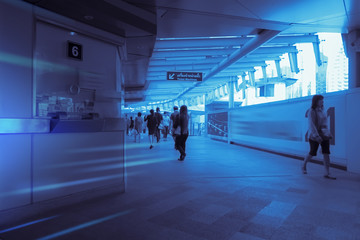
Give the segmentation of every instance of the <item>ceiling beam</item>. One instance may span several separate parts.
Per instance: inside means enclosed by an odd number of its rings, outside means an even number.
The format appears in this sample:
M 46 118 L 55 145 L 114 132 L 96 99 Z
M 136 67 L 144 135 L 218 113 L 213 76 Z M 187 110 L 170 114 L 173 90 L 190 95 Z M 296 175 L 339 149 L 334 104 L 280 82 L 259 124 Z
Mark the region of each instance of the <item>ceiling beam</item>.
M 158 51 L 154 50 L 152 54 L 152 59 L 166 59 L 182 57 L 208 56 L 225 56 L 230 59 L 230 55 L 236 54 L 238 52 L 245 52 L 250 48 L 245 46 L 251 45 L 250 46 L 254 44 L 258 38 L 254 38 L 246 44 L 241 48 L 233 48 L 215 49 L 193 50 L 182 50 L 176 51 L 178 50 L 166 51 Z M 254 54 L 261 54 L 276 53 L 281 54 L 287 52 L 297 52 L 296 46 L 282 46 L 280 47 L 260 47 L 254 51 Z M 277 32 L 279 31 L 274 31 Z
M 228 37 L 206 38 L 179 39 L 157 39 L 155 46 L 155 49 L 159 50 L 160 49 L 170 49 L 193 48 L 204 48 L 228 46 L 241 46 L 255 37 L 244 36 L 239 36 L 237 37 Z M 278 36 L 270 40 L 267 44 L 286 44 L 291 45 L 297 43 L 310 43 L 318 41 L 318 35 L 312 35 L 306 34 L 308 35 L 286 36 Z
M 214 64 L 187 64 L 189 65 L 185 65 L 167 66 L 166 65 L 160 66 L 152 66 L 148 68 L 148 73 L 150 72 L 179 71 L 197 71 L 203 69 L 211 69 Z M 235 63 L 230 67 L 235 69 L 238 68 L 250 67 L 259 66 L 266 66 L 268 65 L 264 62 L 266 61 L 259 61 L 255 62 L 249 62 Z
M 181 60 L 175 60 L 167 59 L 169 60 L 163 59 L 155 59 L 150 61 L 149 66 L 149 67 L 158 66 L 175 66 L 193 64 L 215 64 L 220 62 L 225 58 L 223 57 L 213 58 L 209 58 L 203 57 L 205 58 L 194 60 L 186 60 L 185 58 Z M 258 55 L 253 54 L 255 55 L 250 55 L 241 59 L 235 63 L 244 63 L 244 62 L 248 63 L 262 61 L 280 60 L 280 57 L 276 54 L 272 54 L 266 55 L 266 58 L 261 58 L 261 56 L 264 57 L 264 54 Z

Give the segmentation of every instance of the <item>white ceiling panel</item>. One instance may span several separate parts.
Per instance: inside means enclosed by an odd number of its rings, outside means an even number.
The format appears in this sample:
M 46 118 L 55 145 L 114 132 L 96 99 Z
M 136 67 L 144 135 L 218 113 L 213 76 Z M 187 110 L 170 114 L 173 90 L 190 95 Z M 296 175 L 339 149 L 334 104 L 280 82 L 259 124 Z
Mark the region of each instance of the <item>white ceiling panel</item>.
M 76 8 L 68 8 L 70 0 L 24 0 L 35 5 L 43 7 L 79 21 L 84 21 L 83 16 L 78 14 L 85 9 L 95 16 L 94 20 L 86 23 L 114 34 L 118 34 L 126 39 L 127 54 L 128 62 L 124 61 L 123 67 L 129 70 L 125 75 L 125 101 L 132 102 L 141 98 L 162 101 L 171 101 L 193 96 L 194 91 L 199 94 L 225 83 L 238 74 L 252 70 L 262 62 L 269 60 L 279 60 L 282 55 L 289 52 L 296 53 L 295 43 L 312 42 L 316 44 L 318 40 L 314 33 L 319 32 L 331 32 L 346 33 L 354 29 L 360 29 L 360 0 L 176 0 L 108 0 L 104 1 L 92 0 L 76 0 Z M 166 81 L 166 71 L 194 71 L 203 73 L 204 82 L 186 83 L 181 83 L 174 81 Z M 245 54 L 237 54 L 243 50 Z M 147 100 L 140 103 L 146 104 Z M 266 39 L 266 33 L 270 33 Z M 122 14 L 125 10 L 126 16 Z M 257 44 L 250 44 L 257 41 Z M 236 59 L 231 58 L 235 55 Z

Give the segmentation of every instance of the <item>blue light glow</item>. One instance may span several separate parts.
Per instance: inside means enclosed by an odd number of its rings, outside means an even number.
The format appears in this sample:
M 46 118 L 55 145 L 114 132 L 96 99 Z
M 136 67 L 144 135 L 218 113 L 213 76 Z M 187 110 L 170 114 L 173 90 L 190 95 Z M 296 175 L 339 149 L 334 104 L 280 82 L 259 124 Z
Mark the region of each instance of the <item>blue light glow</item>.
M 109 180 L 112 179 L 121 178 L 123 177 L 122 173 L 121 173 L 113 175 L 104 177 L 101 177 L 95 178 L 80 180 L 63 183 L 53 184 L 37 187 L 33 189 L 34 193 L 36 191 L 43 191 L 50 190 L 58 188 L 66 187 L 83 184 L 96 182 L 99 181 Z M 26 188 L 22 189 L 8 192 L 4 192 L 0 193 L 0 197 L 5 197 L 13 195 L 24 194 L 28 194 L 32 191 L 31 190 L 30 188 Z M 138 171 L 139 172 L 126 173 L 127 177 L 128 176 L 138 175 L 142 173 Z
M 57 216 L 59 215 L 50 217 L 37 220 L 33 221 L 23 224 L 10 228 L 2 230 L 0 230 L 0 234 L 3 233 L 11 231 L 25 227 L 31 225 L 41 222 L 42 222 L 53 219 L 54 218 L 59 217 Z
M 123 162 L 123 158 L 119 157 L 110 157 L 108 158 L 103 158 L 90 160 L 78 161 L 66 163 L 54 164 L 50 166 L 42 167 L 45 168 L 55 168 L 68 167 L 79 166 L 95 164 L 111 162 Z
M 158 158 L 154 159 L 150 159 L 138 161 L 130 162 L 131 163 L 127 162 L 126 165 L 126 167 L 133 167 L 135 166 L 144 165 L 156 163 L 167 161 L 171 161 L 174 159 L 168 158 Z M 83 172 L 94 172 L 98 171 L 109 170 L 119 168 L 123 168 L 124 166 L 124 164 L 120 163 L 116 163 L 118 164 L 111 164 L 111 165 L 95 167 L 84 169 Z M 147 156 L 148 158 L 148 155 Z
M 49 120 L 43 119 L 8 119 L 10 118 L 4 118 L 0 119 L 0 134 L 19 133 L 48 133 L 50 130 L 49 124 Z
M 31 68 L 33 67 L 32 62 L 32 60 L 34 59 L 21 56 L 14 54 L 4 52 L 0 52 L 0 62 L 4 62 L 10 64 Z M 40 70 L 41 69 L 46 70 L 51 69 L 55 69 L 56 71 L 63 72 L 73 72 L 72 68 L 66 65 L 62 64 L 58 64 L 37 59 L 35 59 L 36 68 Z
M 113 145 L 97 147 L 83 148 L 79 148 L 71 150 L 69 150 L 69 152 L 74 153 L 91 152 L 107 151 L 112 150 L 123 150 L 123 146 L 119 144 L 115 145 Z
M 32 67 L 32 63 L 31 61 L 32 59 L 20 56 L 13 54 L 6 53 L 4 52 L 0 52 L 0 62 L 3 62 L 16 65 L 27 67 L 31 68 Z
M 129 210 L 122 212 L 118 213 L 102 218 L 98 219 L 72 227 L 56 233 L 37 239 L 40 240 L 47 240 L 59 237 L 60 236 L 65 235 L 78 230 L 95 225 L 115 218 L 120 216 L 125 215 L 133 211 L 134 210 Z
M 33 192 L 37 192 L 49 190 L 53 189 L 57 189 L 65 187 L 90 183 L 101 181 L 109 180 L 111 179 L 122 178 L 122 173 L 118 173 L 120 174 L 116 174 L 107 176 L 92 178 L 79 180 L 61 183 L 52 184 L 36 187 L 33 188 Z M 15 192 L 18 194 L 28 193 L 29 191 L 29 189 L 22 189 Z

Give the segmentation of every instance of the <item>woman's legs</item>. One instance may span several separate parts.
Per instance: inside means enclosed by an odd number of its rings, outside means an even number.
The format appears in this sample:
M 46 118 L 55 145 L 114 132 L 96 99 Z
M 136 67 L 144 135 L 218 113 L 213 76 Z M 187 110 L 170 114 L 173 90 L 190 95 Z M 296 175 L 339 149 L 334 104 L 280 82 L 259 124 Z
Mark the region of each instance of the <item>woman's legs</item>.
M 310 150 L 308 154 L 305 156 L 304 161 L 302 168 L 302 170 L 303 174 L 307 174 L 307 168 L 306 166 L 309 161 L 310 161 L 313 156 L 316 156 L 319 145 L 319 143 L 318 142 L 311 139 L 309 139 Z
M 185 151 L 186 144 L 185 144 L 188 137 L 188 135 L 181 135 L 176 137 L 176 146 L 181 155 L 179 160 L 184 160 L 185 156 L 186 156 L 186 152 Z
M 137 142 L 137 136 L 139 139 L 139 144 L 141 141 L 141 132 L 136 131 L 136 135 L 135 133 L 134 138 L 135 142 Z
M 307 174 L 307 166 L 306 166 L 309 161 L 311 160 L 312 156 L 313 155 L 307 154 L 304 159 L 303 166 L 302 165 L 302 170 L 303 174 Z
M 325 170 L 325 173 L 324 177 L 326 178 L 335 180 L 336 178 L 337 177 L 330 176 L 330 170 L 329 172 L 330 166 L 330 159 L 329 154 L 325 153 L 323 153 L 323 157 Z
M 184 155 L 185 158 L 186 152 L 185 154 L 186 150 L 186 141 L 188 137 L 188 135 L 181 135 L 183 136 L 181 144 L 181 146 L 184 152 L 183 156 Z
M 183 160 L 183 156 L 185 152 L 184 151 L 182 147 L 182 140 L 183 136 L 181 135 L 176 135 L 175 140 L 175 148 L 179 151 L 181 155 L 179 159 L 177 160 Z
M 330 159 L 329 154 L 323 154 L 323 158 L 325 171 L 325 176 L 331 175 L 330 174 L 329 170 L 330 166 Z
M 153 149 L 154 135 L 155 134 L 149 134 L 150 150 L 152 147 Z
M 165 141 L 167 140 L 168 130 L 169 132 L 169 127 L 168 126 L 164 126 L 164 136 L 163 137 Z

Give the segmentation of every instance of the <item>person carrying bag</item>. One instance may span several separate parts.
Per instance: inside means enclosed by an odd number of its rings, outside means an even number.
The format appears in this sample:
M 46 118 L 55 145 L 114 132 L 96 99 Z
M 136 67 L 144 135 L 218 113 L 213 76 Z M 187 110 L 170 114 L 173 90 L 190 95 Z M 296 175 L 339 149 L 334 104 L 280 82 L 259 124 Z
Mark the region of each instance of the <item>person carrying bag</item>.
M 308 119 L 309 127 L 308 131 L 309 139 L 310 150 L 304 159 L 304 162 L 302 168 L 302 173 L 307 175 L 307 165 L 308 161 L 310 161 L 312 157 L 316 155 L 320 144 L 321 146 L 325 170 L 324 178 L 331 179 L 337 179 L 330 175 L 330 140 L 332 136 L 329 130 L 327 122 L 327 116 L 324 110 L 324 97 L 321 95 L 314 95 L 312 99 L 312 103 L 311 108 L 307 110 L 306 115 Z

